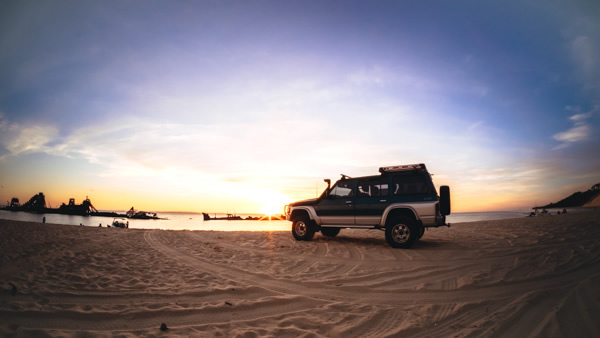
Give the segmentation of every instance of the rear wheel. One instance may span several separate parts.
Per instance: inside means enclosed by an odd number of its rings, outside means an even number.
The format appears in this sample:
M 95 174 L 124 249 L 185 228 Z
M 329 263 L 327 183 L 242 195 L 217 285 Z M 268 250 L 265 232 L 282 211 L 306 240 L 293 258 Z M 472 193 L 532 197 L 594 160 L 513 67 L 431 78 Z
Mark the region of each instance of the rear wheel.
M 295 239 L 298 240 L 310 241 L 313 237 L 315 232 L 315 228 L 310 219 L 305 215 L 299 215 L 294 218 L 292 224 L 292 233 Z
M 421 239 L 424 234 L 425 230 L 425 227 L 421 226 L 418 226 L 418 233 L 417 240 Z
M 389 220 L 386 226 L 386 240 L 391 247 L 398 248 L 410 248 L 417 239 L 419 234 L 419 230 L 415 223 L 413 219 L 403 216 L 393 217 L 393 218 Z
M 322 227 L 321 229 L 321 233 L 326 236 L 330 237 L 334 237 L 339 234 L 340 230 L 340 228 Z

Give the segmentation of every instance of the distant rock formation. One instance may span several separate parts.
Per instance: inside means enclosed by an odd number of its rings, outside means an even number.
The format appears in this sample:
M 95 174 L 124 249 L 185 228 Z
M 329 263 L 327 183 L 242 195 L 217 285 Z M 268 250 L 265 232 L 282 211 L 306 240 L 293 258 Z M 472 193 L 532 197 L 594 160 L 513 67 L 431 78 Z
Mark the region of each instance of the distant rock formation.
M 563 199 L 556 203 L 551 203 L 547 205 L 539 208 L 565 208 L 570 207 L 593 206 L 600 206 L 600 182 L 584 192 L 577 192 L 568 197 Z

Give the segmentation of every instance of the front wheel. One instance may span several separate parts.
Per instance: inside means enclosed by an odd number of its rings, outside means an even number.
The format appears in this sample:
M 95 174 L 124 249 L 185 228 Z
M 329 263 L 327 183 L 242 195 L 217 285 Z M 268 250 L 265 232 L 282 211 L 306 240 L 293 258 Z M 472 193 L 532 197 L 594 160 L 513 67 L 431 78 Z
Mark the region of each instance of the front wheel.
M 391 247 L 398 248 L 410 248 L 419 236 L 419 231 L 414 221 L 410 218 L 401 216 L 402 217 L 395 217 L 388 221 L 385 234 L 386 236 L 386 240 Z
M 301 241 L 299 240 L 310 241 L 313 237 L 315 232 L 315 228 L 309 218 L 305 215 L 301 215 L 294 218 L 292 222 L 292 233 L 295 239 Z

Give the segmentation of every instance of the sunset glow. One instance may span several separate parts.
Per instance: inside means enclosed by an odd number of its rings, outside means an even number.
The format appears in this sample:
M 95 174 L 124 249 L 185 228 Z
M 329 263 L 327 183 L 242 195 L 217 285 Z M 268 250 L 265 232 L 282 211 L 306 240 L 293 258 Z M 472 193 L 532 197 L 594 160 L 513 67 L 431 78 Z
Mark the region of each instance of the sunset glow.
M 73 196 L 80 203 L 87 195 L 99 210 L 116 210 L 189 211 L 279 214 L 287 202 L 314 197 L 324 190 L 323 179 L 377 174 L 379 166 L 426 162 L 436 185 L 451 186 L 453 211 L 477 211 L 522 208 L 556 201 L 574 192 L 585 190 L 600 181 L 600 40 L 599 5 L 538 1 L 533 4 L 493 2 L 463 4 L 402 2 L 209 1 L 193 2 L 37 2 L 19 1 L 0 4 L 0 205 L 17 196 L 23 202 L 41 191 L 54 208 Z

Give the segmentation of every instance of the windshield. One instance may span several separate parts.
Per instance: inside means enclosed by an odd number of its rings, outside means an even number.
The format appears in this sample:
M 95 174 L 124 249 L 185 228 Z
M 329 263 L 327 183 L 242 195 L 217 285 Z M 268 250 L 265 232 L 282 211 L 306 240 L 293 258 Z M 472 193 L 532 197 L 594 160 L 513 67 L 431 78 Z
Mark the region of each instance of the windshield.
M 329 195 L 330 198 L 339 198 L 350 197 L 354 196 L 354 181 L 349 180 L 345 180 L 343 181 L 338 181 L 334 187 L 330 190 Z

